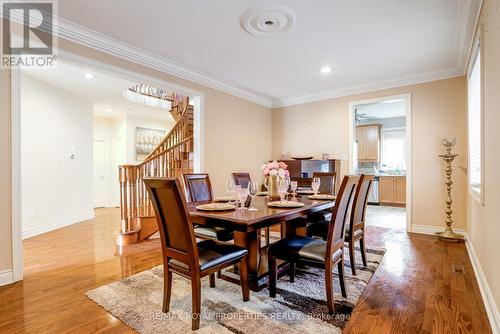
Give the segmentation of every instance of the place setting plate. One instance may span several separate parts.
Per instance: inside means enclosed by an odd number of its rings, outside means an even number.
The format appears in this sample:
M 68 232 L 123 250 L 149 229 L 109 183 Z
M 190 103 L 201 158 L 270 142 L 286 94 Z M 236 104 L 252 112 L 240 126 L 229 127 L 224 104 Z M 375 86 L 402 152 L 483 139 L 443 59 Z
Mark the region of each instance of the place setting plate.
M 232 210 L 236 209 L 236 206 L 232 204 L 219 202 L 217 203 L 209 203 L 196 206 L 197 211 L 198 210 L 205 211 L 225 211 Z
M 304 203 L 299 202 L 295 201 L 290 201 L 287 200 L 283 201 L 277 201 L 269 202 L 266 204 L 270 207 L 283 208 L 296 208 L 304 206 Z
M 308 196 L 309 199 L 318 200 L 335 200 L 336 198 L 336 196 L 328 194 L 318 194 L 314 195 L 315 194 Z
M 235 196 L 219 196 L 214 199 L 214 202 L 228 202 L 235 201 L 237 200 Z

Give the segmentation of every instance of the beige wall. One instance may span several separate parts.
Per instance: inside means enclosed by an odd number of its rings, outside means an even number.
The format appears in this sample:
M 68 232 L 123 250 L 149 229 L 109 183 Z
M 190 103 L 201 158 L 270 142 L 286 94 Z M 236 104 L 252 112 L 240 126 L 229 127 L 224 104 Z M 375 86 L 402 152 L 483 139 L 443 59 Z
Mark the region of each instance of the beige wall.
M 0 70 L 0 159 L 0 212 L 2 213 L 0 219 L 0 272 L 12 268 L 11 223 L 11 157 L 10 153 L 11 149 L 10 128 L 10 71 L 6 70 Z
M 498 171 L 500 164 L 500 150 L 498 142 L 498 137 L 500 118 L 500 0 L 485 0 L 481 17 L 481 21 L 484 25 L 485 32 L 482 44 L 484 75 L 484 123 L 485 175 L 484 192 L 485 196 L 484 205 L 480 205 L 476 200 L 469 196 L 469 215 L 468 223 L 470 238 L 482 270 L 487 281 L 493 298 L 496 304 L 496 312 L 498 317 L 498 308 L 500 304 L 500 269 L 498 257 L 500 253 L 499 247 L 500 243 L 500 221 L 498 213 L 498 206 L 500 202 L 500 180 L 498 176 Z
M 440 142 L 443 137 L 457 137 L 457 145 L 455 151 L 459 156 L 455 164 L 454 181 L 454 210 L 455 226 L 463 230 L 466 226 L 466 144 L 466 84 L 464 76 L 449 79 L 350 96 L 320 101 L 276 109 L 272 110 L 272 156 L 277 157 L 283 152 L 289 151 L 293 154 L 312 154 L 318 157 L 325 151 L 336 159 L 348 154 L 348 103 L 372 98 L 410 93 L 412 102 L 412 125 L 413 147 L 412 157 L 413 177 L 413 205 L 412 224 L 419 225 L 444 226 L 445 192 L 444 183 L 444 164 L 437 155 L 444 152 Z M 344 174 L 348 169 L 348 161 L 342 161 Z

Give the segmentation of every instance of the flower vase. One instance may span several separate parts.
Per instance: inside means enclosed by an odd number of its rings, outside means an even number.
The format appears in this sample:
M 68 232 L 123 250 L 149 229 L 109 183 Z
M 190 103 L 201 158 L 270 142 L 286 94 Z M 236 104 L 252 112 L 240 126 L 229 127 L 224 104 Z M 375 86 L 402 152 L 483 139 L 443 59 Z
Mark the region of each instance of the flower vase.
M 268 176 L 268 197 L 270 201 L 275 201 L 280 200 L 280 197 L 278 191 L 279 177 L 276 175 L 272 175 Z

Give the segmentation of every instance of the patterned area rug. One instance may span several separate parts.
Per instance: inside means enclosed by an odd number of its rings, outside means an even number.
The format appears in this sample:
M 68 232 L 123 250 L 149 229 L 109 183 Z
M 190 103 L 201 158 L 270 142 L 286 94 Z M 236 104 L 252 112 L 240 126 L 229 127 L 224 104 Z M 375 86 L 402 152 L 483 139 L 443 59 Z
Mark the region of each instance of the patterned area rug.
M 329 315 L 327 310 L 324 279 L 324 271 L 314 268 L 297 268 L 295 283 L 290 283 L 287 275 L 279 279 L 277 288 L 277 297 L 273 299 L 269 297 L 267 288 L 257 293 L 252 291 L 250 301 L 242 302 L 240 286 L 216 278 L 216 288 L 209 288 L 207 277 L 202 280 L 202 310 L 200 328 L 196 333 L 250 333 L 254 334 L 289 333 L 341 333 L 347 322 L 359 298 L 382 259 L 385 252 L 383 249 L 367 248 L 368 267 L 362 267 L 360 251 L 356 250 L 357 276 L 351 276 L 348 249 L 345 249 L 347 298 L 341 296 L 337 273 L 335 276 L 335 314 Z M 173 275 L 173 282 L 170 312 L 166 314 L 162 313 L 163 270 L 162 265 L 87 292 L 87 296 L 110 313 L 140 333 L 185 333 L 191 331 L 191 282 L 177 275 Z

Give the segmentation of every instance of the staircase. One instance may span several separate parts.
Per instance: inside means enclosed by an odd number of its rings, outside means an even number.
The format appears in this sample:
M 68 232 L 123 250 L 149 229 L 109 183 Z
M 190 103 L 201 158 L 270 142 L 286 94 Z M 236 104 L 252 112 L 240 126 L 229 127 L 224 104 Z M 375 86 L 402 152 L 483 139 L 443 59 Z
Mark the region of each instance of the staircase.
M 193 134 L 193 108 L 189 103 L 189 98 L 173 94 L 171 98 L 172 106 L 170 111 L 176 123 L 162 141 L 146 158 L 143 162 L 137 165 L 119 165 L 120 200 L 121 218 L 121 228 L 116 237 L 116 244 L 120 246 L 137 243 L 147 239 L 158 230 L 154 213 L 143 179 L 147 177 L 182 177 L 182 174 L 192 172 L 193 166 L 194 139 Z

